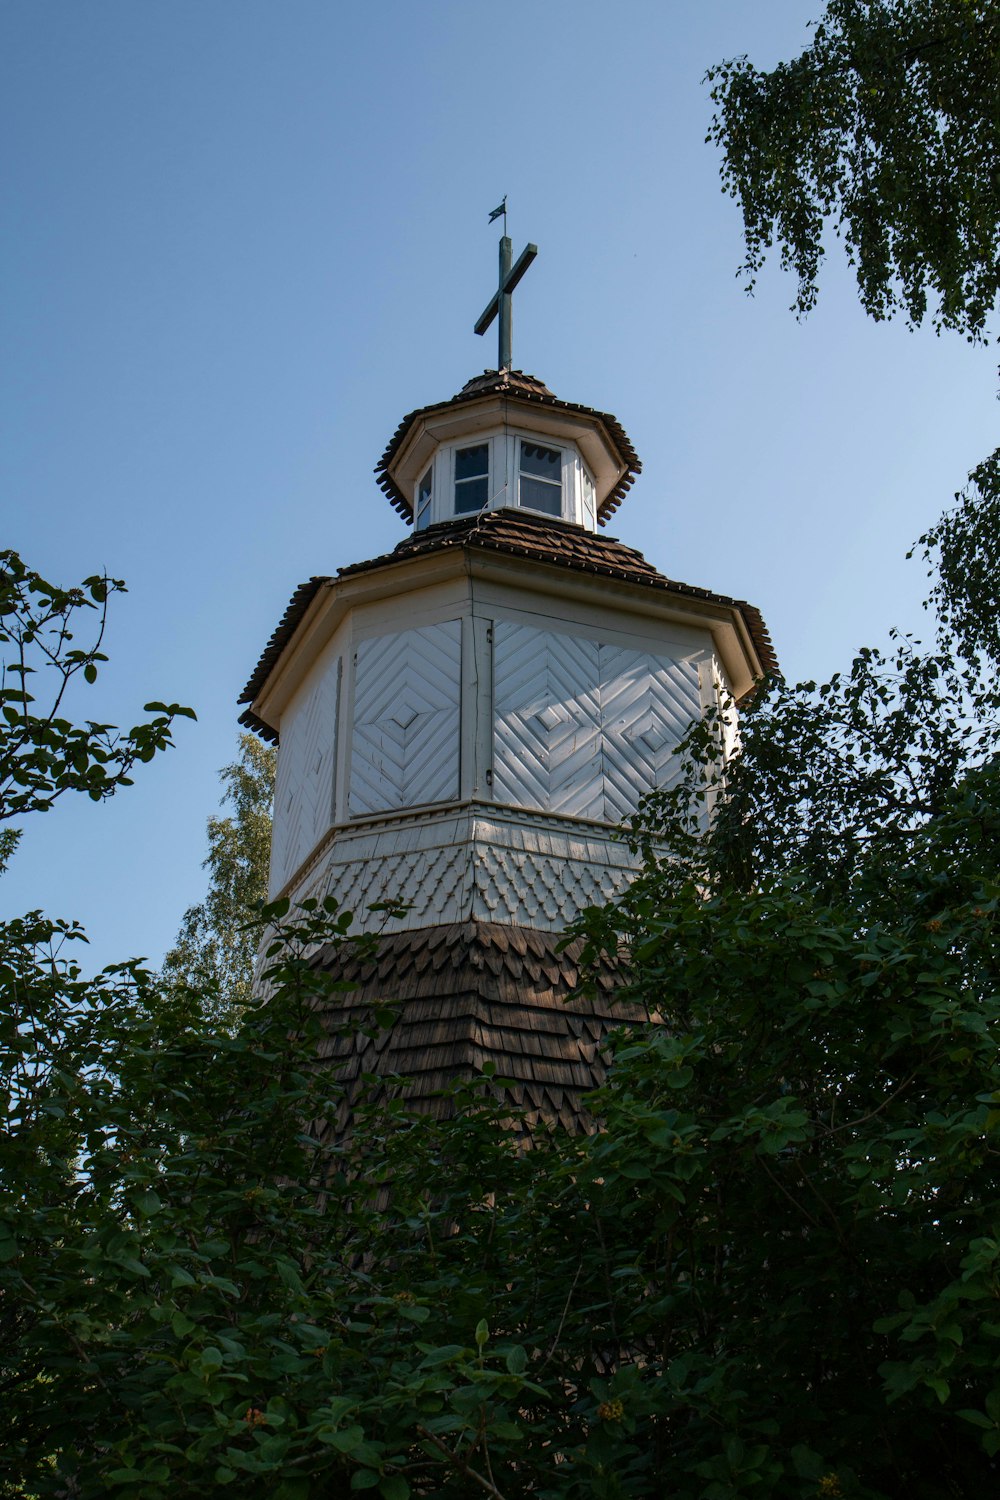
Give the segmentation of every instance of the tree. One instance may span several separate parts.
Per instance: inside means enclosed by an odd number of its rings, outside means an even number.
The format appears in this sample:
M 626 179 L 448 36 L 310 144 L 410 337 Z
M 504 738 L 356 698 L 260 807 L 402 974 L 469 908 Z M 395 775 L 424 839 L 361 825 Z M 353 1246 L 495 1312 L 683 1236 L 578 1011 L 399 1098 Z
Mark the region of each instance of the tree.
M 742 56 L 708 70 L 716 109 L 708 137 L 722 149 L 722 183 L 742 207 L 749 289 L 776 241 L 783 266 L 798 275 L 796 309 L 805 315 L 817 300 L 826 226 L 831 223 L 855 269 L 861 305 L 876 320 L 902 311 L 913 328 L 929 316 L 937 330 L 954 330 L 977 342 L 987 337 L 1000 286 L 1000 7 L 995 0 L 829 0 L 810 44 L 799 57 L 765 72 Z M 961 653 L 994 701 L 1000 656 L 997 535 L 1000 510 L 1000 447 L 970 472 L 968 486 L 955 497 L 957 506 L 920 540 L 935 580 L 932 602 L 950 635 L 945 651 Z
M 92 575 L 70 589 L 51 584 L 27 566 L 14 551 L 0 551 L 0 646 L 5 647 L 0 668 L 0 820 L 19 818 L 29 812 L 47 810 L 68 791 L 84 792 L 93 800 L 102 801 L 130 782 L 135 763 L 148 761 L 172 743 L 171 726 L 177 716 L 195 717 L 193 711 L 175 704 L 149 703 L 145 709 L 156 716 L 124 733 L 114 726 L 87 720 L 82 726 L 65 717 L 66 699 L 75 685 L 96 683 L 100 663 L 107 659 L 101 650 L 109 598 L 125 591 L 125 584 L 106 575 Z M 0 831 L 0 870 L 17 844 L 16 830 Z M 88 644 L 75 644 L 79 621 L 92 616 L 94 627 Z M 47 701 L 40 706 L 33 692 L 39 672 L 44 674 Z
M 930 575 L 934 580 L 931 603 L 956 642 L 958 650 L 995 698 L 1000 667 L 1000 448 L 970 473 L 968 487 L 955 496 L 956 505 L 919 542 L 932 567 Z
M 742 56 L 708 71 L 717 108 L 708 137 L 723 150 L 722 182 L 742 206 L 750 286 L 775 241 L 781 245 L 781 264 L 798 276 L 797 309 L 804 314 L 816 303 L 825 224 L 832 221 L 856 272 L 862 306 L 877 319 L 901 310 L 915 326 L 929 313 L 935 326 L 982 338 L 1000 286 L 1000 11 L 995 0 L 829 0 L 811 43 L 798 58 L 763 73 Z
M 222 801 L 232 806 L 232 815 L 210 817 L 207 824 L 208 852 L 203 866 L 209 870 L 209 889 L 205 899 L 185 912 L 175 946 L 165 956 L 163 975 L 168 982 L 183 982 L 224 1015 L 233 1015 L 250 1003 L 255 959 L 260 935 L 258 915 L 267 893 L 276 751 L 246 732 L 239 740 L 239 758 L 219 772 L 224 789 Z

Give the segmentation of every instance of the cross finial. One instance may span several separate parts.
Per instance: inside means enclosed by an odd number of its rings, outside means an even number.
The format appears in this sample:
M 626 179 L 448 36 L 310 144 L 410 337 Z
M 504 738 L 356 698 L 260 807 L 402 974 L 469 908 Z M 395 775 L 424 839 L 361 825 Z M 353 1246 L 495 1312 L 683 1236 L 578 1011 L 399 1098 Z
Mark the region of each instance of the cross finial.
M 536 245 L 529 243 L 522 252 L 516 263 L 512 265 L 512 242 L 505 232 L 499 243 L 499 282 L 497 291 L 475 325 L 475 334 L 484 335 L 494 319 L 498 317 L 498 371 L 510 370 L 512 363 L 512 293 L 538 253 Z M 506 232 L 506 195 L 503 202 L 490 216 L 490 222 L 503 213 Z

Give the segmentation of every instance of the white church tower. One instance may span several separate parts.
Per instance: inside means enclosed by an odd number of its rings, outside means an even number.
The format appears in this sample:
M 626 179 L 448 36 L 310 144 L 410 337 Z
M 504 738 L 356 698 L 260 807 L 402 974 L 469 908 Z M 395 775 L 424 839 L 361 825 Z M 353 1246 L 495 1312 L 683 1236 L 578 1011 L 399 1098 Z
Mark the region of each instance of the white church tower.
M 575 952 L 557 950 L 560 933 L 581 908 L 619 895 L 635 873 L 627 845 L 616 836 L 645 793 L 670 783 L 678 743 L 693 720 L 726 696 L 738 701 L 776 664 L 760 613 L 747 603 L 671 580 L 603 530 L 641 468 L 631 443 L 614 416 L 556 397 L 541 381 L 510 368 L 511 293 L 536 253 L 531 245 L 514 265 L 507 235 L 501 241 L 499 290 L 475 329 L 500 322 L 499 368 L 472 379 L 452 398 L 411 412 L 400 423 L 376 469 L 380 486 L 412 531 L 391 553 L 312 578 L 297 589 L 242 696 L 244 723 L 279 746 L 270 883 L 271 899 L 334 895 L 362 927 L 385 928 L 376 965 L 356 971 L 355 1002 L 397 1001 L 400 1019 L 386 1036 L 330 1042 L 330 1055 L 349 1073 L 386 1070 L 411 1076 L 410 1094 L 423 1108 L 437 1108 L 436 1089 L 489 1063 L 519 1082 L 520 1101 L 543 1117 L 577 1121 L 580 1094 L 600 1081 L 600 1040 L 616 1014 L 610 968 L 597 998 L 569 1000 L 578 978 Z M 405 916 L 369 916 L 371 902 L 405 902 Z

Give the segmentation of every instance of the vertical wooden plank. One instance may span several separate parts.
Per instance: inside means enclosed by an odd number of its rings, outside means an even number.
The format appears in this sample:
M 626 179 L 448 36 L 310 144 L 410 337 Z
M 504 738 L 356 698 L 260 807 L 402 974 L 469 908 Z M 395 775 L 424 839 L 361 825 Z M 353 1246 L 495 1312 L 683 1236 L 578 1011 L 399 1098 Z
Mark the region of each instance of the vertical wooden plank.
M 330 789 L 330 807 L 329 820 L 331 825 L 338 821 L 338 770 L 341 736 L 340 730 L 341 720 L 341 700 L 343 673 L 343 658 L 338 656 L 336 666 L 333 711 L 333 742 L 331 762 Z
M 270 888 L 272 895 L 284 885 L 329 828 L 332 816 L 330 793 L 336 750 L 336 710 L 339 676 L 339 658 L 319 661 L 282 716 L 273 823 L 270 876 Z

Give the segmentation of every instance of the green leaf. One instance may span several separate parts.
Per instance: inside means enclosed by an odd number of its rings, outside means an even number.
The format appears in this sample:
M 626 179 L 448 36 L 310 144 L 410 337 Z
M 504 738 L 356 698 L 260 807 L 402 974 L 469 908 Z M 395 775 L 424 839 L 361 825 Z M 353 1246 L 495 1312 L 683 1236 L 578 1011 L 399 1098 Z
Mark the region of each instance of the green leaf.
M 976 1426 L 993 1432 L 997 1424 L 983 1413 L 973 1409 L 961 1409 L 956 1413 L 959 1417 Z
M 140 1261 L 134 1257 L 126 1256 L 117 1257 L 117 1264 L 129 1272 L 134 1276 L 141 1278 L 148 1279 L 151 1277 L 151 1273 L 147 1267 Z
M 364 1429 L 358 1425 L 352 1425 L 338 1430 L 321 1429 L 317 1435 L 319 1440 L 343 1453 L 350 1453 L 364 1441 Z
M 417 1304 L 399 1303 L 397 1307 L 398 1316 L 417 1324 L 422 1324 L 430 1318 L 430 1311 L 428 1307 Z
M 410 1487 L 405 1477 L 399 1474 L 395 1474 L 386 1477 L 381 1480 L 379 1488 L 384 1500 L 408 1500 L 411 1492 Z

